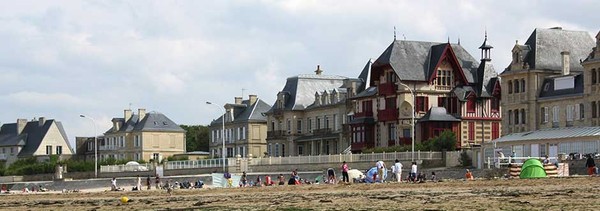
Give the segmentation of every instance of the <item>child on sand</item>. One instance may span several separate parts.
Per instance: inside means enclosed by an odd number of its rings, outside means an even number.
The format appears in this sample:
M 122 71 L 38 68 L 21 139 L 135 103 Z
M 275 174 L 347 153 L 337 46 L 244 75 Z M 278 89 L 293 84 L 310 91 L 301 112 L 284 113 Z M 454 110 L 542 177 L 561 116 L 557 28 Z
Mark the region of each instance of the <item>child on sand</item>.
M 465 176 L 466 180 L 474 180 L 474 178 L 471 171 L 468 169 L 466 169 L 466 173 Z

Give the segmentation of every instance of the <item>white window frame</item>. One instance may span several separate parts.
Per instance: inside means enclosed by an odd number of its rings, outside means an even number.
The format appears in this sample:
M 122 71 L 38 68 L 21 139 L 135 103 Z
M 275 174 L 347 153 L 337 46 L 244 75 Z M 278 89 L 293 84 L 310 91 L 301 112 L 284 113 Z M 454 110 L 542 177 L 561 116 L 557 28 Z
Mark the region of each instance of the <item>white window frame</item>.
M 560 118 L 559 119 L 560 111 L 560 107 L 558 106 L 554 106 L 553 109 L 553 122 L 558 123 Z
M 568 122 L 572 122 L 574 119 L 574 114 L 573 116 L 574 110 L 574 106 L 572 105 L 567 105 L 566 112 L 567 120 Z

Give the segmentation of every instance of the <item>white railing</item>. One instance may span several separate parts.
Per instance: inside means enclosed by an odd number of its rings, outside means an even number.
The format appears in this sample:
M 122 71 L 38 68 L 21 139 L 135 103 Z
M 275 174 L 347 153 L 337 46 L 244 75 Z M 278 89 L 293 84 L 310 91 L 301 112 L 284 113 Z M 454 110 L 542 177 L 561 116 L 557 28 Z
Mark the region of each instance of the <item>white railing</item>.
M 392 153 L 378 153 L 356 154 L 323 155 L 319 156 L 305 156 L 283 157 L 254 158 L 248 161 L 248 165 L 273 165 L 296 164 L 309 164 L 332 163 L 340 163 L 344 161 L 349 162 L 375 162 L 379 160 L 388 161 L 392 161 L 396 159 L 403 161 L 411 161 L 411 152 L 394 152 Z M 425 152 L 417 151 L 415 154 L 415 160 L 438 160 L 442 159 L 442 152 Z M 234 164 L 234 161 L 229 163 Z
M 199 168 L 203 168 L 222 167 L 223 165 L 223 159 L 204 159 L 200 160 L 192 160 L 174 161 L 170 161 L 166 162 L 165 169 L 182 169 Z M 225 160 L 226 163 L 230 163 L 232 162 L 228 162 L 229 158 Z
M 154 170 L 154 166 L 152 164 L 146 163 L 148 164 L 130 165 L 104 165 L 100 166 L 100 172 L 118 172 L 137 171 L 150 171 Z
M 492 167 L 499 168 L 503 166 L 507 166 L 511 164 L 521 165 L 528 159 L 535 158 L 533 159 L 538 159 L 542 161 L 546 158 L 544 157 L 487 157 L 486 162 L 487 167 L 488 169 Z M 558 159 L 557 157 L 549 157 L 550 163 L 556 163 Z

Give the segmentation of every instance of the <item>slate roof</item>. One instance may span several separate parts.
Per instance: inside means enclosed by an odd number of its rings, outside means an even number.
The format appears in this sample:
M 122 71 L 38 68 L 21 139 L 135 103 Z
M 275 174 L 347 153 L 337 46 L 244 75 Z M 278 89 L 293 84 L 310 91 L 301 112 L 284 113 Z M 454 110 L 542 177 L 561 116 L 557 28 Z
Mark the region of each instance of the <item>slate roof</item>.
M 366 64 L 365 66 L 359 75 L 358 79 L 362 82 L 359 83 L 361 83 L 358 87 L 356 91 L 356 93 L 359 93 L 365 90 L 366 88 L 371 87 L 370 81 L 371 75 L 371 70 L 372 60 L 370 59 Z
M 492 79 L 494 83 L 498 79 L 498 75 L 493 66 L 490 60 L 483 59 L 477 69 L 476 74 L 476 81 L 482 83 L 476 83 L 476 94 L 480 97 L 491 97 L 491 96 L 493 89 L 494 84 L 492 83 Z
M 359 93 L 353 97 L 351 98 L 353 99 L 357 98 L 368 97 L 373 96 L 377 94 L 377 90 L 378 90 L 376 86 L 372 86 L 374 87 L 369 87 L 365 90 Z
M 588 32 L 582 31 L 563 30 L 558 28 L 542 29 L 544 28 L 536 28 L 526 42 L 524 46 L 518 45 L 524 49 L 530 48 L 525 52 L 523 60 L 527 63 L 531 69 L 548 70 L 562 70 L 562 57 L 560 53 L 563 51 L 570 51 L 570 67 L 571 71 L 583 71 L 583 68 L 579 61 L 586 59 L 590 51 L 595 45 L 594 41 Z M 506 69 L 510 71 L 510 66 Z
M 542 90 L 540 91 L 539 98 L 542 99 L 547 99 L 563 97 L 575 96 L 579 96 L 583 95 L 584 90 L 583 73 L 575 73 L 570 76 L 574 76 L 574 88 L 566 89 L 555 90 L 554 83 L 555 78 L 565 77 L 563 76 L 558 76 L 545 78 L 542 84 Z
M 568 127 L 564 128 L 550 128 L 533 131 L 517 133 L 513 133 L 508 135 L 503 136 L 492 141 L 496 142 L 503 142 L 526 141 L 556 139 L 583 137 L 600 136 L 600 127 Z
M 476 93 L 474 88 L 470 86 L 463 86 L 459 87 L 456 87 L 451 91 L 457 96 L 458 100 L 463 101 L 467 101 L 467 96 L 468 96 L 470 92 Z
M 105 132 L 108 134 L 123 132 L 147 131 L 166 132 L 186 132 L 181 127 L 170 119 L 164 114 L 153 111 L 146 113 L 144 118 L 139 122 L 139 114 L 134 114 L 125 122 L 125 118 L 114 118 L 112 119 L 122 123 L 118 131 L 113 132 L 112 128 Z
M 418 122 L 460 122 L 461 120 L 447 113 L 446 109 L 443 107 L 432 107 L 423 117 L 418 120 Z
M 371 67 L 379 67 L 389 65 L 394 69 L 401 80 L 418 81 L 427 81 L 433 72 L 436 65 L 443 54 L 443 52 L 447 45 L 450 45 L 460 64 L 466 78 L 469 83 L 475 83 L 474 75 L 479 63 L 461 46 L 457 44 L 417 41 L 395 40 L 378 58 Z
M 259 98 L 255 102 L 252 106 L 249 100 L 243 100 L 241 104 L 235 105 L 234 110 L 234 123 L 243 122 L 266 122 L 267 117 L 262 114 L 266 112 L 271 108 L 271 106 Z M 223 114 L 220 117 L 212 121 L 210 125 L 217 124 L 222 124 Z
M 17 134 L 17 123 L 11 123 L 2 125 L 0 129 L 0 146 L 23 146 L 17 157 L 24 157 L 33 156 L 33 153 L 39 148 L 42 141 L 45 136 L 48 132 L 51 126 L 55 123 L 60 133 L 67 145 L 71 153 L 73 153 L 73 149 L 70 144 L 61 122 L 49 119 L 45 120 L 43 125 L 39 127 L 39 121 L 29 121 L 22 130 L 20 134 Z
M 288 78 L 284 87 L 280 92 L 286 93 L 286 100 L 283 110 L 303 110 L 314 103 L 314 93 L 321 92 L 324 90 L 330 90 L 338 88 L 342 86 L 345 78 L 347 77 L 331 75 L 321 75 L 312 74 L 308 75 L 300 75 Z M 272 111 L 277 104 L 276 102 L 271 109 Z

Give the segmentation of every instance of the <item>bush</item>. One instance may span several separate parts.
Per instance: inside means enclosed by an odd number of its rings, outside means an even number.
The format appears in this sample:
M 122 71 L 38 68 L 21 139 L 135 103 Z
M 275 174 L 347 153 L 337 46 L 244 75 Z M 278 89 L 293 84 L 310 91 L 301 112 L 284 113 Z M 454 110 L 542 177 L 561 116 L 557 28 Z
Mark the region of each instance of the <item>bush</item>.
M 58 158 L 57 156 L 51 156 L 49 161 L 42 162 L 38 162 L 35 157 L 20 159 L 16 161 L 7 168 L 6 168 L 4 173 L 7 175 L 30 175 L 37 174 L 54 173 Z
M 468 155 L 466 151 L 462 151 L 459 158 L 459 163 L 464 167 L 468 167 L 472 166 L 472 158 Z
M 439 136 L 435 137 L 428 142 L 430 144 L 430 148 L 434 151 L 443 151 L 441 150 L 454 151 L 456 148 L 456 135 L 450 130 L 444 130 Z

